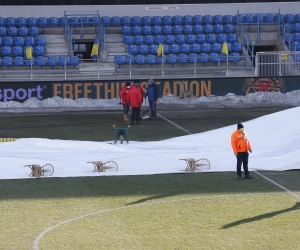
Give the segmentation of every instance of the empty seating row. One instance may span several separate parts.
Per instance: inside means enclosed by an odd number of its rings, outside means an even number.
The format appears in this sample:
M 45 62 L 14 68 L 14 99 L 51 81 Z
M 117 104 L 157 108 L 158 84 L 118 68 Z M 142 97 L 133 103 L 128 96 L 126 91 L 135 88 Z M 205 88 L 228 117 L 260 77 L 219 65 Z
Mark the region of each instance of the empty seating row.
M 295 41 L 299 42 L 300 40 L 300 33 L 285 33 L 284 36 L 284 40 L 287 42 L 291 41 Z
M 15 55 L 24 55 L 26 50 L 28 46 L 25 46 L 24 48 L 21 46 L 3 46 L 0 51 L 2 55 L 6 56 Z M 45 47 L 43 46 L 34 46 L 36 47 L 32 47 L 32 54 L 39 55 L 44 55 L 45 53 Z
M 300 32 L 300 23 L 290 24 L 291 23 L 286 23 L 284 26 L 285 31 L 288 32 Z
M 24 57 L 20 56 L 13 57 L 9 56 L 4 56 L 6 57 L 0 58 L 0 66 L 1 64 L 8 67 L 13 66 L 30 66 L 37 65 L 41 67 L 41 70 L 43 66 L 51 66 L 52 68 L 57 65 L 63 66 L 67 65 L 71 65 L 75 67 L 75 66 L 79 64 L 79 61 L 77 56 L 57 56 L 59 57 L 53 56 L 49 56 L 47 57 L 43 56 L 39 56 L 35 58 L 32 58 L 32 60 L 29 60 Z
M 227 35 L 228 34 L 208 34 L 207 35 L 203 34 L 196 34 L 198 35 L 190 34 L 186 35 L 180 34 L 173 36 L 175 35 L 165 35 L 167 36 L 159 35 L 155 36 L 149 35 L 143 36 L 139 35 L 133 36 L 129 35 L 125 35 L 123 38 L 123 42 L 128 45 L 133 44 L 157 44 L 161 43 L 161 44 L 165 43 L 169 44 L 176 43 L 182 44 L 180 43 L 190 43 L 188 44 L 197 43 L 201 43 L 210 42 L 208 43 L 218 42 L 222 43 L 227 41 L 233 43 L 233 42 L 237 42 L 237 38 L 236 34 L 232 33 Z
M 6 18 L 0 17 L 0 27 L 5 27 L 3 26 L 10 27 L 35 27 L 40 26 L 38 27 L 55 26 L 64 26 L 68 22 L 70 25 L 75 26 L 80 26 L 81 24 L 85 26 L 96 26 L 100 23 L 100 19 L 96 16 L 92 17 L 69 17 L 71 18 L 63 17 L 58 18 L 56 17 L 49 17 L 51 18 L 41 17 L 37 18 L 33 17 L 26 18 L 24 17 L 20 17 L 16 18 L 12 17 L 8 17 Z
M 233 33 L 234 31 L 234 26 L 231 24 L 226 24 L 225 26 L 221 24 L 216 24 L 214 25 L 210 24 L 200 25 L 202 24 L 199 24 L 195 25 L 173 25 L 175 26 L 168 25 L 158 26 L 160 25 L 148 26 L 150 25 L 142 26 L 122 26 L 122 33 L 125 34 L 132 34 L 136 35 L 143 34 L 145 35 L 150 34 L 172 34 L 193 33 L 225 33 L 223 32 L 229 33 Z
M 20 27 L 18 28 L 14 26 L 10 27 L 7 28 L 5 27 L 0 27 L 0 36 L 7 36 L 5 35 L 14 36 L 19 36 L 17 35 L 23 36 L 32 35 L 30 36 L 35 36 L 39 35 L 39 31 L 38 27 L 29 27 L 31 28 L 24 27 Z
M 224 54 L 213 53 L 209 54 L 206 53 L 196 54 L 197 53 L 183 54 L 174 55 L 176 54 L 170 54 L 164 57 L 152 55 L 147 55 L 145 56 L 141 54 L 134 56 L 131 54 L 125 55 L 127 56 L 121 55 L 115 55 L 115 62 L 117 65 L 128 64 L 157 64 L 168 63 L 173 65 L 174 64 L 179 63 L 183 64 L 188 63 L 195 63 L 199 62 L 204 63 L 212 62 L 214 63 L 223 62 L 227 62 L 227 56 Z M 241 61 L 240 53 L 234 52 L 228 56 L 228 60 L 237 63 Z
M 165 54 L 172 53 L 178 53 L 182 52 L 187 53 L 192 51 L 193 52 L 202 52 L 200 51 L 207 52 L 220 52 L 222 49 L 222 44 L 220 43 L 211 43 L 213 44 L 208 43 L 198 44 L 200 43 L 195 43 L 190 45 L 188 44 L 171 44 L 169 45 L 165 44 L 163 45 Z M 139 53 L 144 54 L 151 53 L 156 54 L 158 49 L 158 45 L 156 44 L 149 45 L 149 46 L 145 44 L 138 45 L 132 44 L 133 45 L 128 45 L 128 52 L 132 54 L 136 54 Z M 228 47 L 228 51 L 241 52 L 242 52 L 242 47 L 241 43 L 237 42 L 236 42 L 232 44 L 231 43 L 227 43 Z
M 289 23 L 300 22 L 300 14 L 293 15 L 293 14 L 282 15 L 278 14 L 268 14 L 264 15 L 260 14 L 251 15 L 250 13 L 246 15 L 214 15 L 216 16 L 208 15 L 197 15 L 193 16 L 189 15 L 182 16 L 178 15 L 172 16 L 152 16 L 154 17 L 146 16 L 141 17 L 139 16 L 132 16 L 134 17 L 125 16 L 121 17 L 117 16 L 110 17 L 104 16 L 101 19 L 103 25 L 107 26 L 111 25 L 115 26 L 128 25 L 170 25 L 193 24 L 226 24 L 249 23 L 272 23 L 277 22 L 284 21 Z
M 45 46 L 46 44 L 46 39 L 44 36 L 30 37 L 18 37 L 20 36 L 14 37 L 7 36 L 5 37 L 0 37 L 0 46 L 4 45 L 9 46 L 17 45 L 19 46 L 23 46 L 25 45 L 30 46 L 28 45 L 35 46 L 33 45 Z

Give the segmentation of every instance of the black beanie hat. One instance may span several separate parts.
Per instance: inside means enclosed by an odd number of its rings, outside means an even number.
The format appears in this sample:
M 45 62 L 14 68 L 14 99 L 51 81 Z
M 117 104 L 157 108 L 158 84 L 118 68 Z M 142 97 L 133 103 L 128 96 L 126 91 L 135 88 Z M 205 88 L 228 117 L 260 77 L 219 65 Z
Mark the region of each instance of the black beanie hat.
M 126 86 L 130 86 L 131 85 L 130 82 L 126 82 Z
M 133 81 L 135 82 L 133 83 L 139 83 L 139 80 L 137 79 Z
M 240 123 L 237 124 L 237 129 L 240 129 L 245 127 Z

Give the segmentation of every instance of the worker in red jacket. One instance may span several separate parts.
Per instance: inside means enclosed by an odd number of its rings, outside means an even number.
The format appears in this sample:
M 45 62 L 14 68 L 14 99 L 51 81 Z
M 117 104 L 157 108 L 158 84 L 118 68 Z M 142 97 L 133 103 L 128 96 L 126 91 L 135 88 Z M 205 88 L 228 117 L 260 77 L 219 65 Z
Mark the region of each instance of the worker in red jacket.
M 131 82 L 126 82 L 126 85 L 122 87 L 120 94 L 121 99 L 122 101 L 123 107 L 124 121 L 129 121 L 128 117 L 129 107 L 130 109 L 129 103 L 128 96 L 131 84 L 129 83 Z
M 248 161 L 249 155 L 248 151 L 252 153 L 250 142 L 247 137 L 246 133 L 244 130 L 244 126 L 240 123 L 238 123 L 237 128 L 237 130 L 232 134 L 231 139 L 231 144 L 233 151 L 236 156 L 237 160 L 237 168 L 236 166 L 237 173 L 237 177 L 238 179 L 242 179 L 241 168 L 242 163 L 245 175 L 245 179 L 251 179 L 253 178 L 249 175 L 248 166 Z
M 129 103 L 132 108 L 131 119 L 131 125 L 138 124 L 140 124 L 140 107 L 142 103 L 143 99 L 139 86 L 139 82 L 135 82 L 133 87 L 130 88 L 128 95 L 128 99 Z M 136 119 L 136 123 L 134 122 Z

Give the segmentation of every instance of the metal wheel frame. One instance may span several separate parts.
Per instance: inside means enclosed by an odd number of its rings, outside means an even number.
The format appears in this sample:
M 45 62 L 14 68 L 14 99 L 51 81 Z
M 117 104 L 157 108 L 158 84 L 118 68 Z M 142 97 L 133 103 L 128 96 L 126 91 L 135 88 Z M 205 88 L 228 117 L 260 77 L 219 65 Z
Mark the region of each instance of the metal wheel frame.
M 110 172 L 114 171 L 118 171 L 118 166 L 116 162 L 114 161 L 109 161 L 107 162 L 106 162 L 103 164 L 105 171 L 110 171 Z
M 210 164 L 209 160 L 206 159 L 206 158 L 202 158 L 196 161 L 196 168 L 199 170 L 208 170 L 210 168 Z
M 41 173 L 42 171 L 41 175 L 44 176 L 52 176 L 52 175 L 54 172 L 54 168 L 51 164 L 47 164 L 41 167 Z

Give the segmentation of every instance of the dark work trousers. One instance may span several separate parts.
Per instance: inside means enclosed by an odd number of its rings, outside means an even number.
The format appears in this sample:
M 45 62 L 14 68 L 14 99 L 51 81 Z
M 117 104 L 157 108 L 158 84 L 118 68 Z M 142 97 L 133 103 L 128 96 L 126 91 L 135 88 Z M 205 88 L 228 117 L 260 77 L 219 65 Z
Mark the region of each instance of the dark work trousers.
M 132 107 L 131 120 L 131 122 L 134 122 L 134 119 L 136 119 L 136 122 L 139 123 L 140 119 L 140 107 Z
M 243 167 L 245 175 L 245 176 L 249 176 L 248 166 L 248 162 L 249 154 L 248 152 L 238 152 L 237 159 L 237 175 L 240 176 L 241 176 L 241 167 L 243 163 Z
M 127 115 L 129 111 L 129 106 L 130 108 L 129 104 L 123 104 L 123 111 L 124 115 Z

